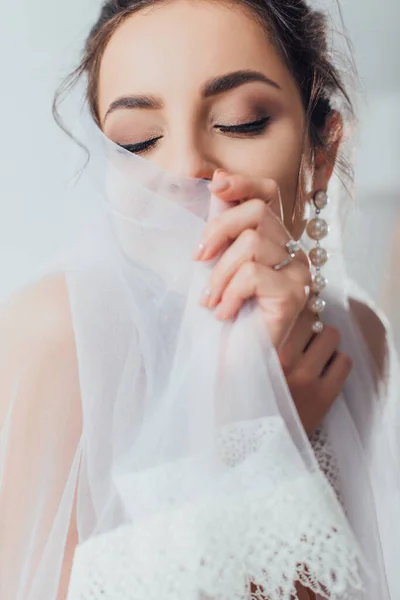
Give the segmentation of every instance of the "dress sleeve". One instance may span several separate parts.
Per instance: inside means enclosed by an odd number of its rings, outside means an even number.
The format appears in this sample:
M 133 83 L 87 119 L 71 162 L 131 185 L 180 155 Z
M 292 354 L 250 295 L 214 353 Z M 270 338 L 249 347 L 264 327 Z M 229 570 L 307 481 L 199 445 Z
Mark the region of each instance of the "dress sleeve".
M 0 600 L 57 600 L 65 597 L 69 566 L 73 554 L 76 535 L 73 518 L 80 461 L 82 430 L 78 370 L 65 281 L 61 276 L 50 278 L 23 290 L 1 307 L 0 314 Z

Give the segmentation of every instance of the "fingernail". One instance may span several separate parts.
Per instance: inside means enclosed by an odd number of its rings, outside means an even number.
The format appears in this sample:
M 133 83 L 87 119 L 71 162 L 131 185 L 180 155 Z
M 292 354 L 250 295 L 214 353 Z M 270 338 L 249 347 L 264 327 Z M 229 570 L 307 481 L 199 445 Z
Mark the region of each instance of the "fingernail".
M 202 293 L 200 297 L 200 304 L 205 307 L 208 307 L 210 297 L 211 293 L 209 289 L 207 287 Z
M 217 192 L 226 191 L 230 186 L 230 181 L 226 179 L 222 179 L 220 180 L 216 180 L 211 182 L 208 186 L 210 191 L 213 192 Z
M 195 250 L 193 257 L 194 260 L 200 260 L 204 254 L 206 247 L 205 242 L 204 244 L 203 242 L 199 244 Z

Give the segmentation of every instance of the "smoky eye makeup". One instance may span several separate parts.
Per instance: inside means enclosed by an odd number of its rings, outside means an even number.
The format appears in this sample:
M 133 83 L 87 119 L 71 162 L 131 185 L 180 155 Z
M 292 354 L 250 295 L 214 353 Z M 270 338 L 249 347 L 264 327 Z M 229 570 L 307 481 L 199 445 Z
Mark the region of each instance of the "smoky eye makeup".
M 223 133 L 242 134 L 254 135 L 259 134 L 264 132 L 273 117 L 266 115 L 259 118 L 252 119 L 238 120 L 233 124 L 229 125 L 225 124 L 216 124 L 214 127 Z
M 278 110 L 266 102 L 266 96 L 252 92 L 251 97 L 247 94 L 241 97 L 226 97 L 208 106 L 203 114 L 204 124 L 212 134 L 239 139 L 250 139 L 260 137 L 267 133 L 269 127 L 276 117 Z M 165 124 L 147 118 L 143 119 L 125 112 L 117 117 L 111 117 L 112 120 L 105 129 L 105 133 L 116 144 L 130 153 L 143 155 L 157 148 L 165 136 Z
M 232 125 L 226 124 L 220 124 L 216 123 L 213 127 L 219 133 L 238 138 L 251 138 L 264 134 L 272 120 L 271 115 L 266 115 L 261 117 L 249 119 L 231 119 Z M 116 139 L 116 143 L 122 148 L 134 154 L 139 154 L 143 155 L 147 152 L 155 148 L 163 136 L 161 135 L 148 136 L 143 137 L 141 142 L 134 143 L 130 140 L 125 143 Z M 124 139 L 129 139 L 127 135 Z M 137 140 L 137 133 L 135 137 Z
M 104 133 L 116 144 L 134 154 L 143 154 L 155 146 L 163 136 L 163 132 L 161 127 L 149 124 L 147 125 L 137 119 L 127 119 L 125 118 L 120 121 L 116 119 L 112 126 L 106 127 Z
M 131 143 L 123 144 L 117 142 L 118 146 L 134 154 L 144 154 L 148 151 L 156 146 L 160 139 L 162 139 L 162 136 L 158 136 L 160 137 L 150 138 L 138 143 Z
M 277 112 L 277 107 L 266 99 L 265 94 L 252 91 L 250 95 L 247 92 L 244 96 L 241 90 L 241 96 L 237 93 L 218 102 L 211 108 L 210 115 L 210 121 L 213 128 L 223 133 L 256 135 L 263 133 L 276 116 Z
M 230 103 L 228 99 L 219 110 L 214 110 L 210 116 L 213 129 L 220 133 L 238 137 L 244 136 L 251 137 L 263 134 L 271 123 L 273 119 L 273 113 L 265 106 L 248 102 Z

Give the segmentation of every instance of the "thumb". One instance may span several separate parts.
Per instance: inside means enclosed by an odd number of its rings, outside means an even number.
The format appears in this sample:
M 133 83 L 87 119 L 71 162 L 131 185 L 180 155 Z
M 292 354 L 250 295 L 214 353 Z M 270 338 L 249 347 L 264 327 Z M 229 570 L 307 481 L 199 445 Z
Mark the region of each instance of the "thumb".
M 229 174 L 228 172 L 220 168 L 215 170 L 213 176 L 212 180 L 221 179 L 225 178 L 229 176 Z

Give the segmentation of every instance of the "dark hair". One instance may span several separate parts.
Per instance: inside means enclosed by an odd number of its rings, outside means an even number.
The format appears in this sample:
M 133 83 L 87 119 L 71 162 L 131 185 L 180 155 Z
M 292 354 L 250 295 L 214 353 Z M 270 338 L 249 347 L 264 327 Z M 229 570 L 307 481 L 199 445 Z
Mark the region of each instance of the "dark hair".
M 325 150 L 329 144 L 329 139 L 325 136 L 327 120 L 333 114 L 335 102 L 340 101 L 342 117 L 354 117 L 353 106 L 341 73 L 332 60 L 327 42 L 328 26 L 327 18 L 324 14 L 309 7 L 306 0 L 225 0 L 227 4 L 234 4 L 244 7 L 266 30 L 295 79 L 301 94 L 306 113 L 309 137 L 314 150 L 318 149 Z M 163 3 L 166 0 L 107 0 L 103 6 L 99 18 L 91 31 L 86 42 L 82 62 L 61 86 L 54 101 L 53 112 L 57 122 L 63 127 L 58 110 L 59 101 L 77 82 L 83 75 L 87 75 L 87 100 L 94 120 L 99 124 L 98 105 L 98 77 L 102 58 L 107 45 L 117 28 L 127 17 L 144 8 Z M 339 166 L 347 175 L 351 175 L 351 169 L 345 160 L 339 161 Z

